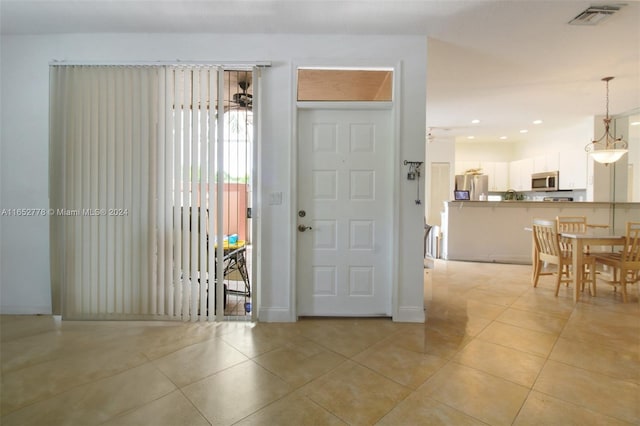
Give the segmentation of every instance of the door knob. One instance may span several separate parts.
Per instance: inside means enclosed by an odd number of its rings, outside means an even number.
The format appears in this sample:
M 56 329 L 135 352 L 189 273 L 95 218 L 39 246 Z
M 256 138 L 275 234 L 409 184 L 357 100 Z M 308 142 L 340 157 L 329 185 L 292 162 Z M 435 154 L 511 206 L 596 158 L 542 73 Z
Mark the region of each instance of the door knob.
M 308 229 L 312 229 L 312 227 L 311 226 L 299 225 L 298 226 L 298 231 L 303 232 L 304 232 Z

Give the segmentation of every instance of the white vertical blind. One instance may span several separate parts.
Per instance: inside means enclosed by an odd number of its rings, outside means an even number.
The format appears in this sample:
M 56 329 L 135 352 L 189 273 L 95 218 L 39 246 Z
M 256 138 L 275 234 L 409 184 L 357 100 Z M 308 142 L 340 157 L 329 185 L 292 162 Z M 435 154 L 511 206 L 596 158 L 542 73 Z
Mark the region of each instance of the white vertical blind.
M 222 291 L 213 289 L 215 264 L 213 237 L 207 237 L 218 219 L 214 185 L 216 173 L 223 169 L 215 164 L 220 161 L 215 140 L 222 130 L 215 125 L 219 69 L 208 66 L 51 66 L 51 129 L 50 152 L 51 262 L 54 309 L 71 319 L 179 318 L 185 320 L 211 319 L 215 316 L 213 295 L 217 293 L 221 301 Z
M 147 267 L 151 251 L 150 180 L 150 152 L 156 139 L 158 69 L 146 67 L 96 67 L 69 66 L 51 68 L 51 186 L 50 190 L 52 258 L 52 278 L 56 295 L 65 295 L 54 307 L 59 310 L 61 303 L 63 315 L 68 318 L 109 318 L 119 315 L 139 315 L 149 313 L 149 292 L 152 284 Z

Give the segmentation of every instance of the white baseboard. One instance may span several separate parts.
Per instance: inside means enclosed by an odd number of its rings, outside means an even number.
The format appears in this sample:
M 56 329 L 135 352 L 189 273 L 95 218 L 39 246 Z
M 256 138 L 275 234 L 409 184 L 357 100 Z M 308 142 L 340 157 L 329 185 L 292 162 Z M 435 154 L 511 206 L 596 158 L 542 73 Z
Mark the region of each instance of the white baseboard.
M 261 322 L 296 322 L 297 319 L 293 316 L 291 311 L 286 308 L 263 308 L 260 307 L 258 321 Z
M 396 316 L 393 317 L 393 321 L 396 322 L 424 323 L 426 318 L 425 313 L 425 309 L 421 307 L 400 307 Z
M 0 305 L 0 314 L 3 315 L 52 315 L 51 306 L 27 306 L 5 305 Z
M 470 253 L 466 254 L 462 253 L 454 256 L 448 256 L 445 260 L 469 262 L 492 263 L 530 265 L 532 264 L 531 253 L 525 256 L 504 254 L 502 255 L 478 255 L 474 253 Z

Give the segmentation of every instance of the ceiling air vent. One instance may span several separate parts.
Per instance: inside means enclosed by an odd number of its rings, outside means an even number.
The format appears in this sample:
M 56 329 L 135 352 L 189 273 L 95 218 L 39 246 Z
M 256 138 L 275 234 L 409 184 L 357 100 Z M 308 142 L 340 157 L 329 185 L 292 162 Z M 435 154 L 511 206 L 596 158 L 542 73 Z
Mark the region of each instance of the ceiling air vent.
M 600 23 L 612 15 L 621 8 L 617 6 L 591 6 L 582 12 L 568 23 L 574 25 L 596 25 Z

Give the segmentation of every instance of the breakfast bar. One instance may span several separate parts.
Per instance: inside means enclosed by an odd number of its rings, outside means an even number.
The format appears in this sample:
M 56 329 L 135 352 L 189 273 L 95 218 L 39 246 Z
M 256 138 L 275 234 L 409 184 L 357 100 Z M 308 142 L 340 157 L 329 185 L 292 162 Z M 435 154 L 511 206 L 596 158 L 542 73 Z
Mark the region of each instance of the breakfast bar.
M 557 216 L 586 216 L 590 223 L 606 225 L 610 230 L 621 229 L 627 221 L 638 221 L 640 217 L 640 203 L 576 202 L 512 201 L 450 201 L 445 203 L 442 219 L 442 258 L 449 260 L 525 264 L 532 264 L 531 247 L 531 233 L 524 230 L 530 226 L 534 218 L 542 218 L 553 219 Z

